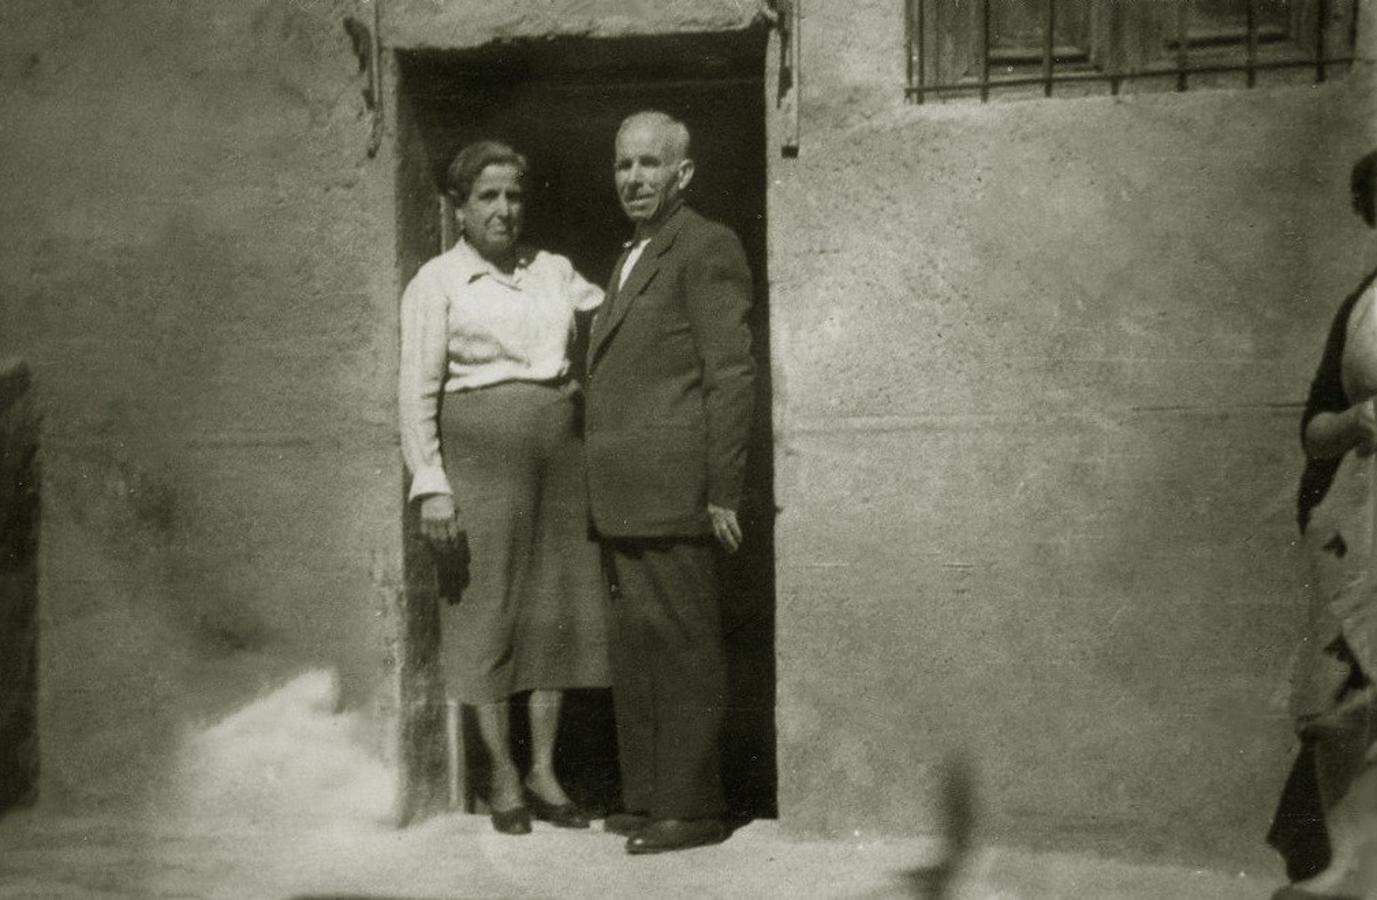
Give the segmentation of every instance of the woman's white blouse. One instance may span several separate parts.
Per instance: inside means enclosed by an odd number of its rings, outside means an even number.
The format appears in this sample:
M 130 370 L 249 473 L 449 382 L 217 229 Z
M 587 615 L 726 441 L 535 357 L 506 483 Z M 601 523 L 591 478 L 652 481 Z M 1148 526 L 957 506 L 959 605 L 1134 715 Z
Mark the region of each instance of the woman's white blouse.
M 547 381 L 563 377 L 569 370 L 568 347 L 575 327 L 574 312 L 591 310 L 602 304 L 603 291 L 580 276 L 566 257 L 541 251 L 522 251 L 513 273 L 501 272 L 462 240 L 455 247 L 423 265 L 404 292 L 401 304 L 399 411 L 403 457 L 413 476 L 410 497 L 452 492 L 441 458 L 437 417 L 439 396 L 510 381 Z

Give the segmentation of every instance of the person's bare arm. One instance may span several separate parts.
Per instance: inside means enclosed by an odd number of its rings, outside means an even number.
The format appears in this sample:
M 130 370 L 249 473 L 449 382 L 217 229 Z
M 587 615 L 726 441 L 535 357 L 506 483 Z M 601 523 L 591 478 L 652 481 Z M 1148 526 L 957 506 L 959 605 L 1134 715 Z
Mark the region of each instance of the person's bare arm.
M 1308 456 L 1321 459 L 1338 457 L 1354 448 L 1360 455 L 1370 455 L 1377 446 L 1377 413 L 1372 399 L 1354 404 L 1341 412 L 1321 412 L 1316 414 L 1307 422 L 1303 436 L 1304 448 Z

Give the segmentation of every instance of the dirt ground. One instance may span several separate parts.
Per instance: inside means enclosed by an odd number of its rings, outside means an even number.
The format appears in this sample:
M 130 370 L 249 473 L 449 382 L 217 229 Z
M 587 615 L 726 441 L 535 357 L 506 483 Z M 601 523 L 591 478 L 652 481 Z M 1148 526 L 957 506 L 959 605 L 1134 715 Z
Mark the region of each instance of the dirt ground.
M 271 823 L 231 831 L 135 833 L 114 820 L 97 818 L 45 820 L 16 815 L 0 825 L 0 896 L 19 898 L 283 898 L 660 897 L 917 897 L 906 873 L 934 858 L 934 847 L 921 841 L 799 842 L 783 838 L 773 823 L 753 823 L 720 846 L 655 857 L 627 857 L 616 837 L 595 831 L 576 833 L 539 825 L 532 836 L 516 840 L 495 835 L 481 816 L 454 816 L 400 832 L 382 827 L 296 829 Z M 1254 900 L 1267 897 L 1277 885 L 1265 877 L 1128 864 L 1074 856 L 989 849 L 980 855 L 953 894 L 954 900 L 1030 900 L 1034 898 L 1105 898 Z
M 357 721 L 332 712 L 334 683 L 325 673 L 309 673 L 197 733 L 190 734 L 157 802 L 80 814 L 36 808 L 0 818 L 0 898 L 307 898 L 634 897 L 924 897 L 910 874 L 939 860 L 943 848 L 933 840 L 799 841 L 782 834 L 775 822 L 751 822 L 720 846 L 660 856 L 629 858 L 620 839 L 599 830 L 567 831 L 538 823 L 532 836 L 516 838 L 494 834 L 483 816 L 449 814 L 400 831 L 386 824 L 391 778 L 354 738 Z M 985 848 L 965 867 L 951 896 L 955 900 L 1027 900 L 1031 898 L 1256 899 L 1276 888 L 1275 875 L 1138 865 L 1074 855 Z

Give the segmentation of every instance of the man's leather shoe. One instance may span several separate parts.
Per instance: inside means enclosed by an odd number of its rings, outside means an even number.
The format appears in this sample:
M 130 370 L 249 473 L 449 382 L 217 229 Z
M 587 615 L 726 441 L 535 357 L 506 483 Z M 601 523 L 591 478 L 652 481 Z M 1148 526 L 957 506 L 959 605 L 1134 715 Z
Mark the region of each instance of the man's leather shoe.
M 729 837 L 729 830 L 725 822 L 719 819 L 662 819 L 653 821 L 627 840 L 626 851 L 634 855 L 668 852 L 719 843 Z
M 604 820 L 603 831 L 627 837 L 635 835 L 653 821 L 649 815 L 641 813 L 617 813 L 608 815 Z

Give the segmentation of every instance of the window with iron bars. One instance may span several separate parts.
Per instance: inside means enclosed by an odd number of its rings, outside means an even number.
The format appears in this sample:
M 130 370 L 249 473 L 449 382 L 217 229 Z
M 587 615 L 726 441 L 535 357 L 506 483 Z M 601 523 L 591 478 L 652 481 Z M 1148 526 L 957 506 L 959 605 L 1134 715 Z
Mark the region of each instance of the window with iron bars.
M 1193 88 L 1321 81 L 1347 70 L 1352 59 L 1357 17 L 1356 0 L 907 0 L 908 99 L 919 103 L 942 99 L 1070 95 L 1148 91 L 1184 91 Z

